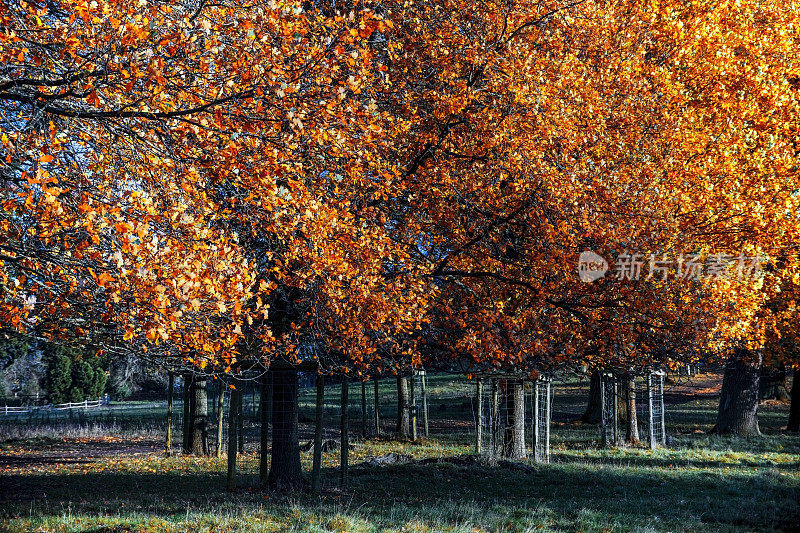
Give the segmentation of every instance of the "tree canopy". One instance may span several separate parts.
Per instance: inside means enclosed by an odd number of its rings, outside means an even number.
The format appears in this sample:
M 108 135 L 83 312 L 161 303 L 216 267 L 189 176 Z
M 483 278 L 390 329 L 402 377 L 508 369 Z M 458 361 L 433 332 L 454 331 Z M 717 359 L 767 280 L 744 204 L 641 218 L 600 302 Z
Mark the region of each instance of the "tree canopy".
M 785 2 L 725 1 L 710 3 L 561 1 L 321 3 L 292 1 L 218 4 L 102 1 L 10 2 L 0 7 L 0 119 L 2 126 L 0 241 L 0 320 L 7 335 L 25 329 L 47 337 L 75 338 L 107 350 L 125 343 L 158 353 L 166 345 L 193 364 L 229 370 L 244 361 L 324 357 L 332 370 L 379 372 L 424 362 L 469 369 L 502 366 L 532 370 L 564 364 L 643 365 L 691 360 L 732 343 L 755 349 L 780 329 L 769 303 L 787 283 L 798 284 L 798 99 L 800 68 L 796 13 Z M 592 284 L 579 281 L 577 258 L 586 249 L 619 264 L 639 253 L 643 271 L 657 258 L 681 269 L 685 253 L 708 265 L 716 256 L 719 276 L 696 270 L 634 279 L 613 273 Z M 737 257 L 765 257 L 759 277 L 737 276 Z

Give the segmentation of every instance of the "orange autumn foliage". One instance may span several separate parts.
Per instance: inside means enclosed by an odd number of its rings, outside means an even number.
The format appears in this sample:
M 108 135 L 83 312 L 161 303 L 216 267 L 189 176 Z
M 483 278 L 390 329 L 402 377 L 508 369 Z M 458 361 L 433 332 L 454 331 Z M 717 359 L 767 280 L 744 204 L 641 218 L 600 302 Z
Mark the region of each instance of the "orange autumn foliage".
M 377 371 L 408 365 L 533 368 L 585 364 L 643 366 L 693 359 L 735 341 L 761 347 L 775 320 L 763 305 L 796 271 L 798 224 L 797 122 L 800 69 L 796 14 L 783 3 L 723 2 L 712 5 L 659 2 L 387 2 L 330 8 L 294 1 L 205 6 L 96 0 L 63 2 L 59 10 L 34 2 L 0 6 L 0 60 L 7 68 L 0 83 L 3 157 L 0 320 L 7 331 L 34 330 L 50 336 L 88 336 L 97 342 L 176 347 L 200 366 L 337 353 L 336 365 Z M 583 284 L 576 278 L 577 256 L 589 248 L 611 259 L 621 253 L 764 254 L 784 265 L 759 281 L 614 280 Z

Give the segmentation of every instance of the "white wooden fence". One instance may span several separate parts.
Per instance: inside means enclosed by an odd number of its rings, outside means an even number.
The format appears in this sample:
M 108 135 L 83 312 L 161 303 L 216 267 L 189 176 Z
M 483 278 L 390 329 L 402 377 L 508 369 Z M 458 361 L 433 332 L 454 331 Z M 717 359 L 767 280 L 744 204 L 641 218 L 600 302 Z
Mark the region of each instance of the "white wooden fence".
M 52 410 L 88 409 L 104 407 L 109 404 L 108 398 L 100 398 L 91 401 L 87 399 L 82 402 L 70 402 L 58 404 L 50 404 L 42 406 L 11 406 L 5 405 L 0 414 L 6 415 L 20 413 L 29 413 L 41 411 Z

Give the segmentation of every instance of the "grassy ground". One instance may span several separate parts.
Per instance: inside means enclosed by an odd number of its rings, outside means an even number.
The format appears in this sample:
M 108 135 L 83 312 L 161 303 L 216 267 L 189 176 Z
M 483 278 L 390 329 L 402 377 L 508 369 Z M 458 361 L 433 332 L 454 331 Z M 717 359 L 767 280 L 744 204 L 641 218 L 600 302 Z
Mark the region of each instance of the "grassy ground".
M 488 466 L 470 457 L 472 441 L 470 387 L 444 378 L 431 379 L 431 438 L 414 443 L 380 439 L 361 440 L 351 449 L 350 490 L 337 488 L 337 453 L 326 453 L 323 495 L 269 493 L 257 487 L 257 455 L 253 444 L 247 447 L 237 491 L 229 493 L 224 490 L 225 458 L 162 457 L 160 440 L 151 436 L 35 438 L 0 443 L 0 530 L 19 531 L 531 531 L 724 531 L 797 530 L 800 519 L 800 437 L 781 433 L 787 413 L 786 405 L 764 405 L 759 412 L 764 437 L 745 439 L 711 437 L 706 432 L 713 423 L 715 400 L 712 393 L 693 400 L 685 394 L 672 397 L 666 424 L 671 446 L 653 451 L 642 448 L 597 448 L 597 428 L 572 421 L 585 401 L 585 386 L 573 383 L 557 388 L 554 409 L 552 464 Z M 361 462 L 391 451 L 412 455 L 415 462 L 382 467 L 366 466 Z M 381 389 L 385 428 L 389 428 L 391 382 Z M 354 412 L 360 412 L 358 389 L 352 390 Z M 332 386 L 327 397 L 338 398 L 338 387 Z M 310 453 L 303 453 L 304 466 L 310 467 Z

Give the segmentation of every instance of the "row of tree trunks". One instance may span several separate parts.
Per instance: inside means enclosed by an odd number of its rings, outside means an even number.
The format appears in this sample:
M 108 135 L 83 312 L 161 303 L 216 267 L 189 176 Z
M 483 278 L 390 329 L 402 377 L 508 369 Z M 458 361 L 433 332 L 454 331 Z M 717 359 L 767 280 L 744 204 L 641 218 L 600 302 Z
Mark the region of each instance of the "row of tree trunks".
M 759 353 L 740 351 L 726 363 L 724 371 L 718 411 L 717 423 L 714 430 L 717 434 L 759 435 L 757 412 L 759 400 L 765 398 L 782 399 L 786 396 L 780 393 L 780 389 L 785 389 L 786 371 L 781 369 L 761 370 Z M 635 386 L 632 377 L 626 376 L 624 382 L 624 408 L 620 410 L 620 416 L 626 424 L 626 441 L 631 444 L 639 441 L 636 412 Z M 600 411 L 601 397 L 600 373 L 596 371 L 591 375 L 589 402 L 586 410 L 580 420 L 590 423 L 598 423 L 602 415 Z M 793 402 L 790 412 L 790 422 L 787 427 L 791 431 L 796 431 L 800 421 L 799 404 L 800 400 L 796 400 L 796 379 L 793 383 L 791 398 Z M 760 382 L 765 376 L 769 382 L 766 386 Z
M 261 381 L 260 413 L 262 426 L 260 472 L 262 482 L 275 489 L 297 489 L 303 483 L 298 430 L 298 375 L 296 369 L 267 372 Z M 757 407 L 760 390 L 759 383 L 760 367 L 737 356 L 726 364 L 720 401 L 717 432 L 750 435 L 758 435 Z M 503 385 L 506 414 L 502 453 L 504 457 L 512 459 L 525 458 L 524 423 L 524 389 L 522 381 L 506 380 Z M 189 427 L 187 432 L 189 449 L 194 453 L 207 453 L 205 422 L 207 415 L 207 383 L 205 379 L 189 378 L 184 399 L 185 422 Z M 229 440 L 228 453 L 230 486 L 236 470 L 236 455 L 239 447 L 241 423 L 241 391 L 234 389 L 229 412 Z M 635 385 L 631 376 L 625 376 L 623 388 L 623 404 L 627 422 L 626 440 L 633 443 L 639 440 L 636 412 Z M 397 377 L 398 401 L 398 434 L 407 438 L 409 432 L 409 393 L 407 379 Z M 800 424 L 800 407 L 798 380 L 794 379 L 792 389 L 792 402 L 788 430 L 797 431 Z M 322 411 L 320 407 L 317 412 L 318 430 L 315 434 L 315 475 L 311 475 L 314 490 L 319 490 L 319 468 L 322 432 L 321 427 Z M 343 438 L 342 446 L 346 447 L 348 422 L 346 411 L 343 407 L 341 426 Z M 320 397 L 324 395 L 324 380 L 319 376 L 317 385 L 318 405 L 323 405 Z M 272 425 L 272 451 L 268 454 L 269 444 L 270 414 Z M 347 398 L 346 385 L 342 384 L 342 402 Z M 342 482 L 347 483 L 347 470 L 342 469 Z M 600 395 L 598 383 L 596 395 Z

